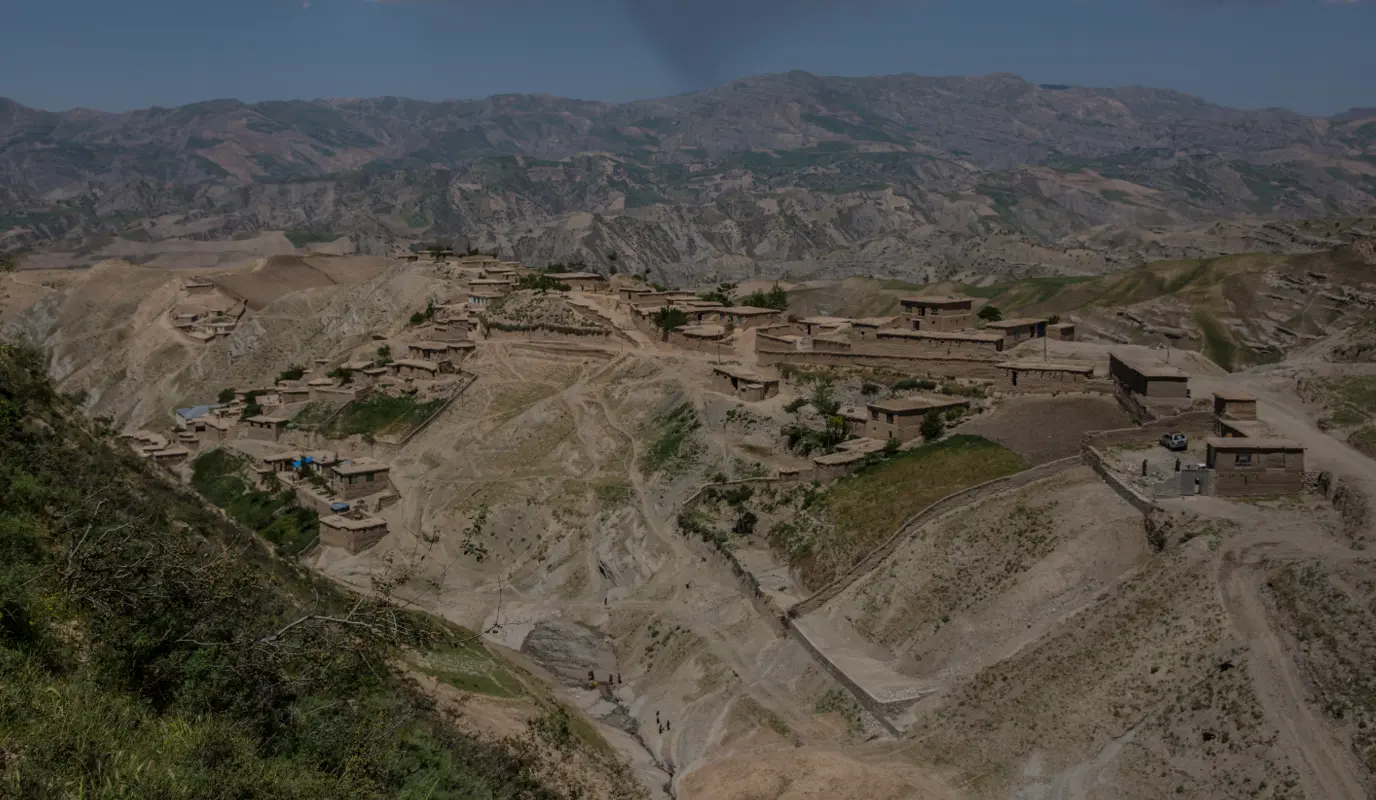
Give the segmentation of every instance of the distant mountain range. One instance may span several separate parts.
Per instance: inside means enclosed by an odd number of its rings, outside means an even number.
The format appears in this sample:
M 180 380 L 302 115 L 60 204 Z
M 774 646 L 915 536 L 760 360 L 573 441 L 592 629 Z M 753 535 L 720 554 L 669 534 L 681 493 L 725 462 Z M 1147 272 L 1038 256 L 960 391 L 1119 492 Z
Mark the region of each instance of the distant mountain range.
M 302 245 L 348 235 L 373 252 L 404 242 L 439 240 L 492 248 L 531 262 L 580 255 L 596 266 L 614 251 L 626 266 L 701 275 L 795 272 L 843 273 L 864 267 L 925 280 L 972 272 L 1093 272 L 1112 267 L 1111 250 L 1127 248 L 1125 258 L 1209 249 L 1199 231 L 1221 220 L 1280 249 L 1296 230 L 1260 222 L 1376 214 L 1376 108 L 1319 119 L 1279 109 L 1241 112 L 1177 92 L 1143 88 L 1091 89 L 1031 84 L 1015 76 L 827 78 L 796 72 L 745 80 L 700 93 L 621 105 L 517 94 L 472 101 L 424 102 L 398 98 L 247 103 L 225 100 L 123 113 L 37 111 L 0 98 L 0 245 L 95 254 L 115 240 L 152 243 L 169 238 L 228 239 L 279 229 Z

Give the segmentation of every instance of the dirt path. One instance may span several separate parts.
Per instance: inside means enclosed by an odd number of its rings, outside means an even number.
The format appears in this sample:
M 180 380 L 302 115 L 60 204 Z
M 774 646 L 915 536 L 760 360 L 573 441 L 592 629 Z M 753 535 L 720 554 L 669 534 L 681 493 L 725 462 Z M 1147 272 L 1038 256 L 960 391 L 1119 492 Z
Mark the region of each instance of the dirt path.
M 1220 580 L 1225 604 L 1239 633 L 1246 639 L 1253 655 L 1254 681 L 1258 698 L 1267 714 L 1290 740 L 1291 747 L 1299 753 L 1308 773 L 1305 777 L 1310 795 L 1322 798 L 1360 800 L 1368 796 L 1357 776 L 1361 773 L 1352 760 L 1349 750 L 1338 742 L 1312 710 L 1303 679 L 1290 655 L 1296 645 L 1285 643 L 1269 619 L 1262 596 L 1265 574 L 1261 566 L 1261 547 L 1227 553 L 1222 561 Z

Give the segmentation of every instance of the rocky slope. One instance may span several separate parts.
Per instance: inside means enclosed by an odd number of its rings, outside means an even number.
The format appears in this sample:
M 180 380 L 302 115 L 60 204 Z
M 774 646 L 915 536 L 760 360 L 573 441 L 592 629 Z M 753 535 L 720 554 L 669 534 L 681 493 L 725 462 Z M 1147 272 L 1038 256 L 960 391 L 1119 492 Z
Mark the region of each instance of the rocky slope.
M 1237 111 L 1168 90 L 1042 87 L 1005 74 L 970 78 L 824 78 L 798 72 L 750 79 L 701 93 L 616 105 L 534 95 L 429 104 L 400 98 L 247 104 L 228 100 L 118 114 L 37 111 L 0 99 L 0 247 L 32 246 L 87 255 L 118 242 L 246 237 L 257 231 L 288 231 L 298 247 L 348 234 L 366 251 L 401 242 L 442 239 L 492 248 L 533 263 L 578 254 L 596 265 L 616 251 L 623 267 L 710 278 L 784 272 L 844 275 L 862 265 L 925 280 L 979 272 L 1004 274 L 1095 273 L 1145 257 L 1185 257 L 1259 248 L 1191 233 L 1201 220 L 1240 219 L 1240 239 L 1255 237 L 1258 217 L 1296 219 L 1370 213 L 1376 196 L 1376 111 L 1315 119 L 1283 110 Z M 1310 235 L 1288 226 L 1280 235 L 1260 233 L 1270 250 L 1311 246 Z

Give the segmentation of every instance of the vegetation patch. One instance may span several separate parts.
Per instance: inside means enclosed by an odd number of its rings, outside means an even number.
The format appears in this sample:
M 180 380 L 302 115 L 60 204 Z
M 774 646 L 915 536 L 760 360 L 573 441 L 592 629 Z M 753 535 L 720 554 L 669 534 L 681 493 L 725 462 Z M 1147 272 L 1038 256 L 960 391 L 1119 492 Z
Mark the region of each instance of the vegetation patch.
M 339 234 L 324 232 L 318 232 L 298 230 L 284 232 L 286 237 L 297 249 L 313 244 L 333 242 L 340 238 Z
M 902 522 L 949 494 L 1026 469 L 1026 463 L 1020 455 L 982 437 L 959 435 L 872 463 L 825 490 L 808 494 L 797 517 L 790 523 L 777 526 L 770 532 L 770 541 L 800 573 L 808 587 L 820 587 L 850 567 L 893 534 Z
M 446 401 L 442 398 L 422 402 L 413 394 L 392 395 L 376 392 L 363 399 L 353 401 L 329 425 L 327 435 L 333 438 L 342 438 L 354 435 L 408 435 L 441 409 Z
M 265 553 L 252 536 L 154 472 L 155 468 L 113 444 L 53 392 L 44 375 L 42 354 L 0 347 L 0 718 L 0 797 L 267 798 L 559 798 L 575 795 L 574 788 L 551 785 L 537 750 L 479 738 L 447 718 L 390 667 L 405 649 L 425 650 L 454 635 L 440 622 L 400 612 L 382 597 L 350 595 Z M 201 484 L 226 503 L 242 502 L 244 492 L 230 481 L 233 463 L 217 457 L 201 464 Z
M 642 468 L 647 475 L 663 472 L 671 474 L 680 473 L 693 463 L 702 450 L 702 446 L 695 436 L 701 425 L 697 412 L 690 403 L 685 402 L 655 422 L 656 438 L 642 457 Z
M 315 542 L 319 534 L 318 516 L 315 511 L 301 507 L 292 491 L 286 490 L 275 492 L 253 488 L 246 476 L 247 459 L 225 450 L 216 449 L 202 454 L 193 463 L 192 485 L 209 501 L 223 509 L 238 522 L 258 533 L 278 547 L 281 552 L 292 555 L 301 553 Z

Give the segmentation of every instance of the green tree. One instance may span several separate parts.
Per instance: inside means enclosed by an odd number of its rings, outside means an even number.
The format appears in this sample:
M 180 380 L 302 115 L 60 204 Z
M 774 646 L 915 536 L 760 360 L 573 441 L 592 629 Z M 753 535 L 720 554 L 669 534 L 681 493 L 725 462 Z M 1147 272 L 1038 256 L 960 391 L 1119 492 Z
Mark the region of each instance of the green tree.
M 708 292 L 700 293 L 699 298 L 705 301 L 712 302 L 717 302 L 725 306 L 731 306 L 734 302 L 733 296 L 738 284 L 727 282 L 722 282 L 715 289 Z
M 809 401 L 818 414 L 824 417 L 831 417 L 839 414 L 841 404 L 834 396 L 830 381 L 822 380 L 815 386 Z
M 757 291 L 743 297 L 739 302 L 743 305 L 782 311 L 787 309 L 788 301 L 787 292 L 776 282 L 769 291 Z
M 683 310 L 670 306 L 666 306 L 658 311 L 653 318 L 654 323 L 662 332 L 663 336 L 667 338 L 668 333 L 677 328 L 688 324 L 689 320 L 688 315 Z
M 296 381 L 304 377 L 306 371 L 304 366 L 300 365 L 292 365 L 278 375 L 277 382 L 290 381 Z
M 352 380 L 353 374 L 353 370 L 343 366 L 340 366 L 327 373 L 328 377 L 338 380 L 343 384 L 349 384 Z
M 217 397 L 217 402 L 220 404 L 225 405 L 234 401 L 235 397 L 235 390 L 231 388 L 227 388 L 220 391 Z
M 377 362 L 379 366 L 384 366 L 392 362 L 392 357 L 391 350 L 389 345 L 384 344 L 376 349 Z
M 942 436 L 945 431 L 945 423 L 942 415 L 939 410 L 934 409 L 927 412 L 923 419 L 920 430 L 925 440 L 930 441 L 934 441 Z
M 1061 318 L 1059 314 L 1053 314 L 1048 317 L 1047 322 L 1053 325 L 1061 323 Z
M 984 305 L 978 313 L 979 319 L 989 322 L 994 322 L 1002 320 L 1003 316 L 1001 310 L 995 306 L 991 305 Z

